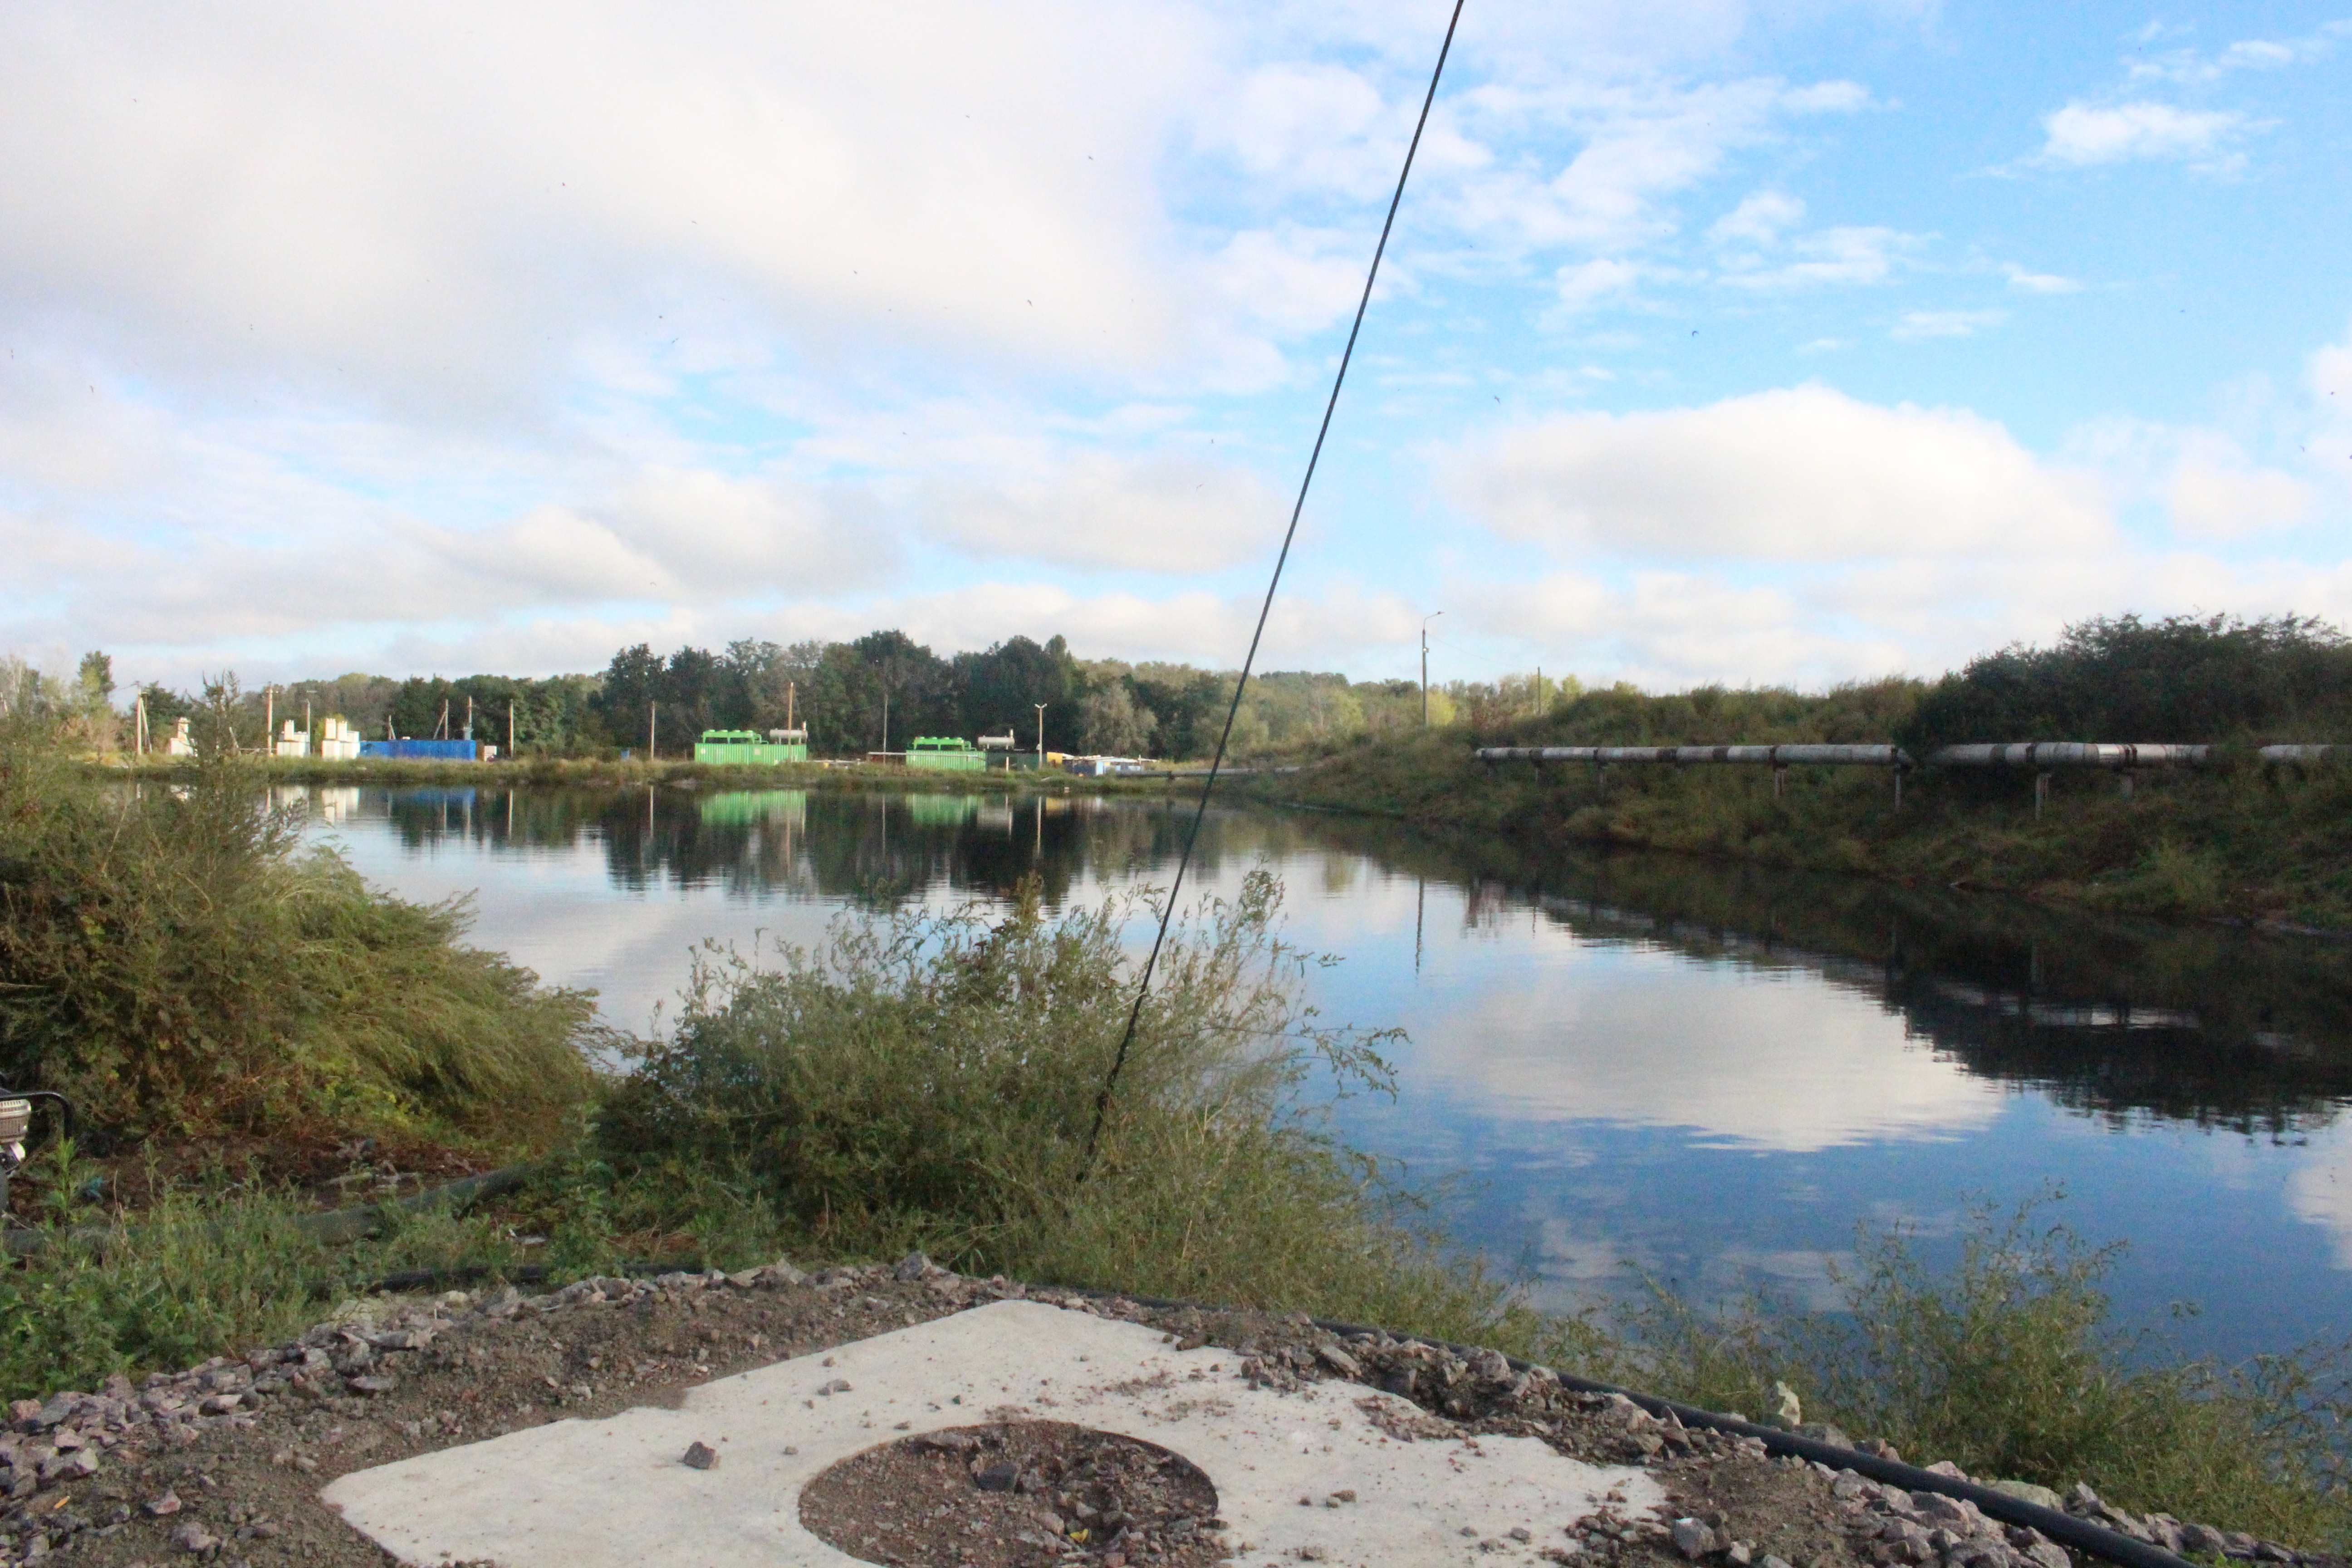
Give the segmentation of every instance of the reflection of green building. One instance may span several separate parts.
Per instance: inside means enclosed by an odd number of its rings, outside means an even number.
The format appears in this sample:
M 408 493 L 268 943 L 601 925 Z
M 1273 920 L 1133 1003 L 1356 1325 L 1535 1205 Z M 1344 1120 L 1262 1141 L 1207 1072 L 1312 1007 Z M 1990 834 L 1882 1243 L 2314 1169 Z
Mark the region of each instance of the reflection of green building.
M 703 731 L 695 748 L 694 760 L 700 763 L 727 764 L 770 764 L 807 762 L 808 756 L 804 730 L 773 731 L 778 736 L 798 736 L 798 740 L 784 742 L 770 740 L 752 731 L 711 730 Z
M 912 741 L 904 757 L 908 767 L 951 771 L 982 771 L 986 765 L 985 753 L 961 738 L 918 737 Z
M 778 822 L 793 828 L 804 827 L 808 795 L 806 791 L 731 791 L 706 796 L 698 802 L 700 822 L 709 826 L 749 827 L 766 822 Z
M 912 824 L 922 826 L 956 826 L 971 820 L 980 809 L 981 796 L 911 794 L 903 797 L 908 819 Z

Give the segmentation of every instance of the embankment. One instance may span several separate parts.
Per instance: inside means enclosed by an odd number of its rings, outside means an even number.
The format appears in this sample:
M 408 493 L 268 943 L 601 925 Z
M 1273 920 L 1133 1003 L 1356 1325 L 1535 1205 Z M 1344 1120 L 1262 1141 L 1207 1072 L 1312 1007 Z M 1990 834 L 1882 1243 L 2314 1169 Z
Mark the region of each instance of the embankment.
M 1858 873 L 1903 882 L 2004 890 L 2047 901 L 2121 912 L 2352 931 L 2352 768 L 2263 765 L 2250 749 L 2221 749 L 2204 768 L 2142 770 L 2127 799 L 2116 776 L 2100 770 L 2057 773 L 2037 821 L 2032 774 L 2021 771 L 1918 769 L 1907 777 L 1898 812 L 1888 770 L 1855 767 L 1791 768 L 1777 797 L 1769 768 L 1654 765 L 1613 768 L 1479 763 L 1478 746 L 1590 743 L 1549 720 L 1485 731 L 1454 728 L 1353 744 L 1297 773 L 1254 778 L 1242 786 L 1259 800 L 1501 833 L 1534 845 L 1611 845 L 1670 850 L 1791 868 Z M 1857 739 L 1850 735 L 1690 733 L 1688 743 Z

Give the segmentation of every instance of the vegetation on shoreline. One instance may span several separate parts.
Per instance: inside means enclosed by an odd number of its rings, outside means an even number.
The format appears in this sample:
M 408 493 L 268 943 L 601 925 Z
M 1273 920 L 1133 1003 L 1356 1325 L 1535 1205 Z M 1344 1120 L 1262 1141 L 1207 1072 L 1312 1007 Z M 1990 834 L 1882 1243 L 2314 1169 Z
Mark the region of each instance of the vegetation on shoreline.
M 373 890 L 331 850 L 300 847 L 296 816 L 274 809 L 241 768 L 213 757 L 186 789 L 102 790 L 42 744 L 0 746 L 0 1079 L 65 1094 L 99 1139 L 115 1144 L 248 1134 L 283 1140 L 376 1137 L 458 1140 L 503 1152 L 548 1146 L 561 1135 L 591 1088 L 575 1038 L 591 1022 L 588 995 L 547 988 L 500 955 L 462 946 L 464 905 L 417 906 Z
M 2083 1252 L 2062 1235 L 1988 1222 L 1957 1272 L 1924 1273 L 1900 1233 L 1875 1239 L 1841 1314 L 1759 1301 L 1719 1314 L 1673 1299 L 1625 1322 L 1545 1314 L 1446 1248 L 1408 1192 L 1297 1113 L 1308 1075 L 1381 1092 L 1381 1038 L 1326 1027 L 1304 989 L 1315 962 L 1280 939 L 1278 888 L 1261 875 L 1236 901 L 1188 913 L 1088 1173 L 1083 1148 L 1134 975 L 1112 910 L 1045 918 L 1032 896 L 992 922 L 971 912 L 846 921 L 815 952 L 705 956 L 671 1031 L 595 1072 L 583 1050 L 583 1002 L 459 945 L 457 910 L 422 910 L 369 891 L 336 862 L 299 856 L 250 772 L 217 762 L 173 789 L 108 790 L 48 751 L 0 748 L 0 878 L 7 961 L 39 985 L 0 994 L 13 1069 L 81 1095 L 97 1130 L 147 1129 L 151 1150 L 244 1126 L 267 1137 L 388 1127 L 541 1153 L 535 1182 L 478 1215 L 394 1221 L 373 1240 L 333 1249 L 297 1227 L 295 1193 L 229 1169 L 157 1192 L 138 1215 L 55 1145 L 23 1185 L 51 1233 L 48 1251 L 0 1270 L 0 1379 L 17 1395 L 194 1360 L 283 1336 L 394 1268 L 542 1264 L 554 1279 L 646 1265 L 888 1257 L 914 1246 L 971 1271 L 1314 1313 L 1500 1348 L 1714 1405 L 1756 1410 L 1774 1380 L 1798 1386 L 1811 1416 L 1892 1438 L 1911 1453 L 2061 1486 L 2084 1479 L 2124 1507 L 2172 1510 L 2315 1547 L 2352 1542 L 2335 1422 L 2347 1407 L 2326 1362 L 2300 1356 L 2231 1370 L 2116 1338 L 2097 1284 L 2110 1255 Z M 186 989 L 211 998 L 201 1048 L 145 1051 L 126 1020 Z M 435 1035 L 436 1007 L 467 1027 Z
M 2263 765 L 2255 748 L 2271 741 L 2326 742 L 2352 735 L 2352 655 L 2338 634 L 2308 622 L 2124 622 L 2077 626 L 2056 648 L 1991 654 L 1932 688 L 1903 679 L 1843 687 L 1820 694 L 1707 688 L 1660 697 L 1623 689 L 1581 692 L 1544 715 L 1479 729 L 1461 726 L 1339 749 L 1310 768 L 1245 785 L 1263 799 L 1513 834 L 1540 841 L 1634 846 L 1924 883 L 1998 889 L 2100 910 L 2352 928 L 2352 767 Z M 1899 814 L 1885 769 L 1792 767 L 1779 795 L 1767 768 L 1483 765 L 1478 746 L 1884 742 L 1892 738 L 1916 752 L 1958 741 L 2088 740 L 2201 741 L 2220 748 L 2208 767 L 2142 771 L 2130 798 L 2104 770 L 2058 773 L 2037 821 L 2031 774 L 2018 770 L 1921 769 L 1906 781 Z

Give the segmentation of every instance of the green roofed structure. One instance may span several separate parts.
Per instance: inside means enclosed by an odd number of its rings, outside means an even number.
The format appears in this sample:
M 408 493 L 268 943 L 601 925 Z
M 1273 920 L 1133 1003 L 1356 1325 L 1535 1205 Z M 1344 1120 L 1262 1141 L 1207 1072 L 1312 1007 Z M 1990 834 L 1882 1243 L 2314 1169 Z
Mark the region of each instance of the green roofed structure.
M 918 737 L 911 742 L 905 756 L 906 766 L 949 771 L 982 771 L 986 765 L 986 754 L 961 738 Z
M 696 763 L 726 765 L 754 765 L 807 762 L 808 756 L 805 729 L 771 731 L 764 736 L 754 731 L 711 730 L 703 731 L 694 749 Z

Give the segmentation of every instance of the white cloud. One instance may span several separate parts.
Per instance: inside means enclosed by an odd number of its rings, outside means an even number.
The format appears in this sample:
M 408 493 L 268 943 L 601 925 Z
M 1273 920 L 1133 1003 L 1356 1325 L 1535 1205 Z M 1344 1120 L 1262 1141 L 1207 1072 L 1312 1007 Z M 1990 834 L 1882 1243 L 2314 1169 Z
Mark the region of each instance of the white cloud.
M 242 0 L 213 12 L 127 15 L 39 2 L 8 8 L 0 36 L 0 313 L 88 331 L 150 370 L 269 366 L 312 383 L 477 405 L 562 368 L 591 323 L 646 345 L 668 341 L 675 303 L 824 344 L 852 323 L 961 342 L 992 354 L 1098 364 L 1151 363 L 1186 351 L 1183 267 L 1165 244 L 1155 173 L 1168 126 L 1204 64 L 1198 24 L 1148 0 L 1023 0 L 983 15 L 938 0 L 882 13 L 708 1 L 652 13 L 608 4 L 481 9 L 437 0 L 390 13 Z
M 1998 310 L 1906 312 L 1889 334 L 1898 341 L 1916 341 L 1969 337 L 1987 328 L 1999 325 L 2008 319 L 2007 311 Z
M 2301 521 L 2311 511 L 2315 498 L 2309 486 L 2287 473 L 2251 464 L 2236 442 L 2215 433 L 2199 432 L 2187 438 L 2166 485 L 2165 499 L 2176 529 L 2187 538 L 2224 541 L 2257 534 Z
M 1874 406 L 1811 384 L 1696 408 L 1623 415 L 1572 415 L 1516 428 L 1455 451 L 1444 463 L 1444 487 L 1456 502 L 1497 531 L 1570 549 L 1600 548 L 1633 556 L 1731 555 L 1790 561 L 1984 552 L 2034 553 L 2095 544 L 2108 534 L 2106 505 L 2088 478 L 2046 467 L 1996 423 L 1965 411 Z
M 2249 127 L 2243 116 L 2231 111 L 2186 110 L 2151 100 L 2105 107 L 2071 103 L 2043 119 L 2047 140 L 2039 158 L 2044 163 L 2078 167 L 2137 160 L 2211 161 L 2221 151 L 2222 144 Z
M 1181 452 L 1131 456 L 1096 453 L 1051 457 L 1025 474 L 976 478 L 936 477 L 921 483 L 917 509 L 925 532 L 976 556 L 1026 558 L 1068 565 L 1199 574 L 1261 556 L 1269 561 L 1288 512 L 1284 499 L 1256 473 Z
M 1797 88 L 1777 79 L 1758 78 L 1688 86 L 1643 81 L 1531 88 L 1498 83 L 1471 89 L 1452 103 L 1451 119 L 1470 148 L 1521 139 L 1532 126 L 1575 137 L 1581 143 L 1564 167 L 1549 175 L 1525 160 L 1485 153 L 1423 198 L 1454 226 L 1483 245 L 1521 251 L 1569 247 L 1615 252 L 1665 237 L 1679 225 L 1667 202 L 1717 172 L 1734 150 L 1774 140 L 1790 121 L 1819 114 L 1856 111 L 1870 101 L 1863 89 L 1843 81 Z
M 2079 281 L 2058 275 L 2036 273 L 2013 263 L 2002 267 L 2011 287 L 2023 292 L 2038 294 L 2054 294 L 2078 291 L 2083 287 Z
M 1919 247 L 1920 237 L 1881 226 L 1834 226 L 1789 239 L 1784 247 L 1792 258 L 1769 267 L 1754 257 L 1729 258 L 1721 280 L 1743 288 L 1766 290 L 1826 286 L 1875 284 L 1888 279 L 1899 257 Z
M 1801 220 L 1806 209 L 1802 201 L 1780 192 L 1768 190 L 1752 193 L 1710 227 L 1708 237 L 1718 244 L 1739 241 L 1767 246 L 1775 244 L 1785 231 Z
M 1631 293 L 1642 272 L 1633 263 L 1616 258 L 1603 258 L 1560 268 L 1556 283 L 1561 305 L 1572 312 L 1591 309 L 1606 300 Z
M 2210 58 L 2187 49 L 2166 51 L 2153 57 L 2137 59 L 2130 63 L 2129 73 L 2134 79 L 2208 84 L 2235 71 L 2275 69 L 2329 58 L 2346 37 L 2352 37 L 2352 19 L 2328 22 L 2308 34 L 2287 39 L 2251 39 L 2236 41 Z

